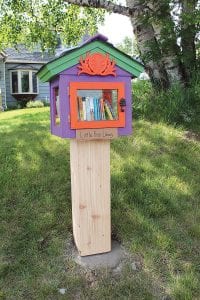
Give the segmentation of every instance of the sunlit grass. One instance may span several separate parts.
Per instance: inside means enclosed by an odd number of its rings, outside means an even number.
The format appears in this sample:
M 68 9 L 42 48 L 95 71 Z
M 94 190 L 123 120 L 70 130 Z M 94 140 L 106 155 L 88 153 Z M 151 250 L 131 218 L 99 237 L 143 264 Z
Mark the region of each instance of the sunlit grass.
M 183 130 L 160 123 L 152 123 L 142 120 L 134 122 L 134 134 L 130 137 L 119 138 L 111 142 L 112 229 L 113 235 L 124 244 L 127 250 L 140 261 L 141 269 L 135 273 L 128 264 L 117 278 L 108 272 L 99 273 L 95 278 L 95 284 L 92 285 L 86 274 L 76 266 L 70 257 L 66 257 L 66 241 L 71 237 L 72 231 L 69 153 L 69 141 L 52 136 L 49 129 L 49 108 L 37 108 L 11 111 L 0 114 L 0 216 L 1 223 L 0 232 L 1 257 L 0 262 L 0 299 L 132 299 L 160 299 L 167 294 L 174 299 L 198 299 L 200 293 L 198 278 L 199 266 L 200 214 L 199 209 L 200 187 L 200 142 L 185 139 Z M 62 287 L 66 288 L 66 293 L 63 297 L 57 290 Z

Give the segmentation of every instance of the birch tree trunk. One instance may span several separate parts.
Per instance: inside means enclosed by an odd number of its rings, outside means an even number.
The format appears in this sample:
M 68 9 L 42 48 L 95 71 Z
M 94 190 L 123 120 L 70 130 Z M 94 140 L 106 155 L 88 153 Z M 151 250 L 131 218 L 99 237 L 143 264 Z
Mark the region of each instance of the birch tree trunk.
M 127 5 L 132 9 L 133 13 L 131 17 L 130 16 L 131 23 L 133 27 L 133 31 L 136 37 L 139 50 L 142 58 L 145 64 L 146 70 L 148 73 L 153 84 L 158 85 L 165 89 L 169 87 L 169 81 L 167 72 L 161 58 L 161 53 L 157 41 L 155 37 L 155 33 L 153 27 L 149 24 L 144 24 L 142 18 L 144 14 L 145 8 L 140 2 L 139 0 L 126 0 Z M 154 56 L 153 58 L 152 52 L 152 48 L 154 48 Z M 156 58 L 155 56 L 156 52 Z
M 186 74 L 184 66 L 181 61 L 180 47 L 176 44 L 176 35 L 174 31 L 174 25 L 170 13 L 169 3 L 161 1 L 156 1 L 126 0 L 126 6 L 115 4 L 111 1 L 95 0 L 63 0 L 69 3 L 82 6 L 107 9 L 107 11 L 121 14 L 129 17 L 133 27 L 133 31 L 137 40 L 139 50 L 147 71 L 153 84 L 162 86 L 160 88 L 167 88 L 176 81 L 185 82 L 186 78 Z M 192 55 L 191 61 L 194 61 L 194 42 L 192 33 L 194 29 L 191 29 L 190 40 L 192 44 L 187 40 L 186 29 L 183 34 L 182 46 L 186 47 L 184 54 L 191 50 L 193 54 Z M 168 32 L 167 36 L 163 37 L 162 31 L 165 23 L 171 24 L 171 32 Z M 164 23 L 155 21 L 154 22 L 156 13 L 160 13 Z M 187 10 L 189 0 L 179 0 L 184 2 L 184 9 Z M 149 19 L 148 18 L 152 12 L 154 16 Z M 196 0 L 192 0 L 192 3 L 198 1 Z M 146 21 L 144 21 L 146 15 Z
M 88 7 L 103 8 L 108 11 L 118 13 L 129 17 L 133 26 L 133 31 L 136 36 L 140 53 L 145 65 L 147 71 L 153 84 L 165 89 L 169 87 L 169 82 L 168 75 L 165 69 L 165 67 L 161 59 L 161 53 L 157 42 L 155 37 L 155 33 L 153 28 L 151 25 L 143 24 L 141 17 L 144 13 L 144 7 L 139 0 L 126 0 L 127 6 L 123 6 L 115 4 L 110 1 L 96 0 L 64 0 L 69 3 Z M 151 47 L 155 47 L 157 54 L 157 56 L 153 58 L 151 55 Z
M 127 6 L 119 5 L 114 3 L 110 1 L 98 0 L 63 0 L 68 3 L 80 6 L 87 7 L 101 8 L 106 10 L 107 11 L 120 14 L 129 17 L 134 13 L 133 9 Z
M 189 78 L 191 78 L 196 65 L 196 56 L 195 41 L 196 31 L 194 19 L 195 17 L 195 9 L 197 2 L 197 0 L 181 0 L 182 4 L 181 33 L 181 42 L 182 54 L 183 62 L 185 66 L 188 79 Z M 189 22 L 188 20 L 189 17 Z
M 155 37 L 159 45 L 160 51 L 161 51 L 162 61 L 165 67 L 170 83 L 174 83 L 174 81 L 184 82 L 186 76 L 184 67 L 181 61 L 181 52 L 179 47 L 177 44 L 177 38 L 174 29 L 174 23 L 170 14 L 169 4 L 165 2 L 159 1 L 147 1 L 147 4 L 151 11 L 152 16 L 151 21 L 152 19 L 152 26 L 154 30 Z M 169 25 L 165 28 L 166 23 Z

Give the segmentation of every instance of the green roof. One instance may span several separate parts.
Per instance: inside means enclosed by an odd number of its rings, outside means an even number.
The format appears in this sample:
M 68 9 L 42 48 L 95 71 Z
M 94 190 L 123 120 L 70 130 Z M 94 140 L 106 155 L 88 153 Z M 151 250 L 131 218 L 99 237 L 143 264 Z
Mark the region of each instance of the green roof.
M 51 61 L 42 67 L 38 72 L 38 76 L 43 83 L 49 81 L 58 74 L 63 71 L 79 63 L 80 57 L 88 52 L 93 53 L 98 52 L 103 54 L 108 53 L 110 54 L 110 58 L 115 60 L 116 64 L 121 68 L 130 73 L 134 77 L 138 77 L 144 70 L 144 66 L 139 62 L 116 48 L 110 43 L 106 42 L 107 38 L 99 34 L 78 47 L 71 49 L 67 51 L 59 57 Z

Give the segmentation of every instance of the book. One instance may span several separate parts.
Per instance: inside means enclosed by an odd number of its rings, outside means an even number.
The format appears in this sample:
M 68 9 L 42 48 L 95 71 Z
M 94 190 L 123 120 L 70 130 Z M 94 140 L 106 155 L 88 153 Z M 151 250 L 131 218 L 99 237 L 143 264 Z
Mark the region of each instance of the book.
M 116 119 L 116 117 L 113 109 L 112 106 L 108 100 L 105 100 L 105 102 L 109 109 L 112 115 L 113 119 Z
M 108 120 L 113 120 L 113 117 L 109 107 L 107 103 L 105 102 L 104 104 L 105 110 L 107 117 Z
M 98 100 L 95 96 L 93 99 L 94 107 L 94 120 L 98 120 Z
M 100 100 L 100 115 L 101 119 L 100 117 L 101 120 L 105 120 L 105 111 L 104 104 L 104 100 L 102 97 Z
M 86 119 L 87 121 L 91 121 L 90 105 L 90 98 L 88 97 L 86 97 L 85 106 L 86 104 Z
M 97 120 L 101 120 L 100 109 L 100 99 L 97 99 Z
M 82 97 L 78 96 L 77 98 L 78 106 L 78 114 L 79 120 L 83 121 L 84 120 L 83 115 L 83 106 Z
M 87 120 L 86 109 L 86 97 L 82 97 L 83 109 L 83 120 L 86 121 Z
M 102 98 L 93 97 L 89 96 L 85 97 L 77 96 L 78 110 L 78 114 L 79 120 L 84 121 L 91 121 L 96 120 L 94 121 L 105 120 L 115 120 L 116 118 L 116 114 L 113 109 L 112 105 L 110 104 L 109 100 Z
M 94 106 L 93 97 L 90 97 L 89 100 L 90 104 L 89 102 L 90 108 L 90 119 L 93 120 L 94 120 Z

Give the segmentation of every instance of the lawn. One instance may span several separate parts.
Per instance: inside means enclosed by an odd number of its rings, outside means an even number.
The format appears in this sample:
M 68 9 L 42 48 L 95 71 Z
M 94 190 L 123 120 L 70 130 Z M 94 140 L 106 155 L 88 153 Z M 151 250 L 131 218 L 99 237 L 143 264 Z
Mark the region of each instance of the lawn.
M 185 135 L 184 130 L 161 123 L 152 123 L 142 120 L 134 121 L 134 134 L 130 137 L 119 138 L 111 142 L 112 225 L 113 237 L 122 243 L 131 256 L 141 266 L 135 271 L 126 263 L 117 275 L 108 270 L 100 270 L 96 272 L 89 272 L 76 265 L 68 254 L 72 236 L 69 154 L 69 141 L 51 135 L 49 129 L 49 108 L 38 108 L 5 112 L 0 114 L 0 221 L 0 299 L 16 300 L 49 299 L 86 299 L 90 300 L 117 299 L 131 300 L 154 299 L 172 299 L 189 300 L 199 299 L 200 291 L 199 276 L 200 258 L 200 212 L 199 208 L 200 190 L 200 142 L 192 135 Z M 65 288 L 66 292 L 63 296 L 59 292 L 59 288 Z

